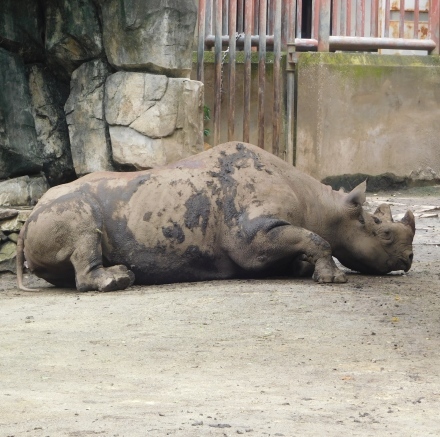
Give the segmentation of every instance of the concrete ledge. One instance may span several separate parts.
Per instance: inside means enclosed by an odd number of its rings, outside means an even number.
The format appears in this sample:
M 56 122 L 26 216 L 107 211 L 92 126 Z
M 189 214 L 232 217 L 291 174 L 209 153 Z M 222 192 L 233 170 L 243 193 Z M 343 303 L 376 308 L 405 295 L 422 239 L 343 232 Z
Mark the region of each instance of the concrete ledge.
M 359 173 L 370 175 L 378 175 L 388 173 L 415 181 L 438 180 L 440 173 L 440 142 L 438 134 L 438 121 L 440 117 L 440 58 L 436 56 L 412 56 L 334 53 L 304 53 L 299 56 L 297 72 L 298 94 L 296 164 L 300 169 L 321 180 L 328 177 Z

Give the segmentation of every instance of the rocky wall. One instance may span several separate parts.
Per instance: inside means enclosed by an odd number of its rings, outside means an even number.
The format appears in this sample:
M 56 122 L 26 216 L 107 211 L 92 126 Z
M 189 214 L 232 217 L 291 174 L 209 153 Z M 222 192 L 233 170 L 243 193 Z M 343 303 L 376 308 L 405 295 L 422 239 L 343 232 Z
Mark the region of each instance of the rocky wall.
M 169 0 L 158 2 L 154 0 L 0 0 L 0 208 L 27 207 L 33 206 L 47 189 L 91 172 L 104 170 L 129 171 L 159 166 L 203 150 L 203 84 L 190 79 L 191 53 L 197 17 L 197 9 L 195 0 Z M 15 237 L 8 237 L 19 230 L 0 232 L 0 254 L 10 253 Z M 3 260 L 0 265 L 13 265 Z

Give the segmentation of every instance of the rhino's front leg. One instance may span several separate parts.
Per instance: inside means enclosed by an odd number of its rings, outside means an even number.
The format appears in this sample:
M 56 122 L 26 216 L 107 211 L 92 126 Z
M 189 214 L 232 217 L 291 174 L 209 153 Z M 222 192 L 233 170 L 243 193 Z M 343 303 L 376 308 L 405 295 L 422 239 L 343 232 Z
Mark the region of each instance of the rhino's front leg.
M 259 229 L 255 233 L 255 229 L 246 229 L 247 223 L 243 221 L 240 233 L 241 240 L 248 240 L 239 242 L 239 247 L 235 246 L 235 250 L 228 250 L 231 257 L 238 265 L 247 270 L 267 270 L 289 260 L 292 271 L 287 273 L 294 275 L 302 272 L 294 271 L 297 259 L 309 263 L 314 269 L 313 277 L 317 282 L 328 283 L 333 282 L 342 283 L 347 281 L 345 274 L 337 267 L 332 257 L 331 245 L 320 236 L 303 228 L 294 226 L 282 220 L 269 218 L 265 224 L 263 220 L 259 222 Z M 249 220 L 249 226 L 253 226 Z M 246 239 L 247 235 L 252 236 Z

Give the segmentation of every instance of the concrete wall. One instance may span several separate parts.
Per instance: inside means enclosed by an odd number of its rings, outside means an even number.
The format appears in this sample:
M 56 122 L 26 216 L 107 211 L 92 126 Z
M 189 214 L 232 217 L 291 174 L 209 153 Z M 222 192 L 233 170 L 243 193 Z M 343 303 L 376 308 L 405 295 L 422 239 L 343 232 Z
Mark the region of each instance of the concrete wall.
M 439 181 L 440 174 L 440 58 L 435 56 L 397 56 L 369 54 L 305 53 L 300 55 L 297 71 L 297 129 L 296 166 L 320 180 L 346 174 L 380 175 L 386 173 L 416 181 L 424 180 Z

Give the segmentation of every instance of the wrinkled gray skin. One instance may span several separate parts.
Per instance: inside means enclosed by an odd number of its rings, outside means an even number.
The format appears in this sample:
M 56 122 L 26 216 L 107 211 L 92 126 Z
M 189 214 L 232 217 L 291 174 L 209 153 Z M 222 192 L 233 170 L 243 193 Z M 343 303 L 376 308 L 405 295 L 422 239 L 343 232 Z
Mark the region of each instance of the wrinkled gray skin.
M 366 184 L 362 183 L 348 194 L 334 191 L 271 154 L 249 144 L 233 142 L 224 144 L 166 167 L 147 171 L 124 173 L 99 172 L 88 175 L 73 182 L 50 189 L 36 206 L 21 232 L 18 247 L 19 286 L 23 288 L 22 281 L 23 245 L 28 266 L 33 273 L 59 287 L 75 287 L 80 291 L 96 290 L 105 291 L 124 289 L 132 284 L 151 284 L 278 275 L 312 275 L 318 282 L 346 282 L 345 274 L 334 264 L 332 255 L 347 267 L 365 273 L 382 274 L 395 270 L 408 270 L 412 262 L 412 242 L 415 230 L 413 214 L 409 211 L 401 222 L 393 222 L 388 205 L 382 205 L 373 216 L 363 210 Z

